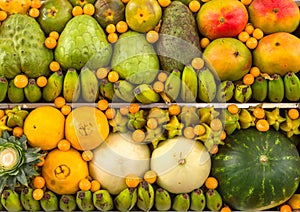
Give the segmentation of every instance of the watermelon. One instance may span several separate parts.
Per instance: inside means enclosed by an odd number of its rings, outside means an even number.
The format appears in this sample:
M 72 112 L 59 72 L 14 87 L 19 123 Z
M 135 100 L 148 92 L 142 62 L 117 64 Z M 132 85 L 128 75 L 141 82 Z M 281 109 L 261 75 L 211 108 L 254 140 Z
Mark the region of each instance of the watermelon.
M 219 182 L 218 190 L 222 197 L 225 203 L 235 210 L 266 210 L 277 206 L 288 200 L 296 191 L 299 184 L 300 174 L 300 161 L 299 154 L 295 145 L 284 135 L 280 132 L 274 130 L 270 130 L 264 133 L 256 130 L 255 128 L 247 128 L 249 129 L 237 131 L 227 137 L 224 145 L 220 147 L 219 153 L 212 158 L 212 166 L 211 175 L 217 178 Z

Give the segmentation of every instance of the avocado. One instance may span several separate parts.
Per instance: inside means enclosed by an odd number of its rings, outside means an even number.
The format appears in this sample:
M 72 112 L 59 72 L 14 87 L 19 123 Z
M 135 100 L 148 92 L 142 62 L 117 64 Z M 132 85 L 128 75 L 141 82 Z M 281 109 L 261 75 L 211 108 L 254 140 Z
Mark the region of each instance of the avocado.
M 105 32 L 94 18 L 88 15 L 81 15 L 74 17 L 67 23 L 58 40 L 57 46 L 54 52 L 55 60 L 60 63 L 62 68 L 65 70 L 72 68 L 79 70 L 84 66 L 86 66 L 92 70 L 96 70 L 97 68 L 106 66 L 109 64 L 112 52 L 112 48 L 110 44 L 107 40 Z
M 0 76 L 4 76 L 10 79 L 14 78 L 18 74 L 22 73 L 26 74 L 30 78 L 35 78 L 42 75 L 46 76 L 50 74 L 49 65 L 53 58 L 53 54 L 52 50 L 47 49 L 44 44 L 45 39 L 45 35 L 40 26 L 35 19 L 27 15 L 21 14 L 15 14 L 9 16 L 6 20 L 2 22 L 0 29 Z
M 193 58 L 201 56 L 200 44 L 197 26 L 195 18 L 193 14 L 186 5 L 179 1 L 174 1 L 166 8 L 165 8 L 159 33 L 160 33 L 160 37 L 157 43 L 157 53 L 159 57 L 161 68 L 166 71 L 170 72 L 175 69 L 182 71 L 185 65 L 190 63 Z

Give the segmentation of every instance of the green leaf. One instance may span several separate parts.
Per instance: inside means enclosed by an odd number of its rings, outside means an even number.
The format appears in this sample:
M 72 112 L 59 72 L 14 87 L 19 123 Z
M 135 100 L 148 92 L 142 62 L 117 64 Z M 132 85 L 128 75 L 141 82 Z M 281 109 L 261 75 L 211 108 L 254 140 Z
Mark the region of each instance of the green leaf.
M 27 178 L 25 173 L 23 169 L 20 169 L 19 173 L 16 178 L 22 185 L 28 186 Z

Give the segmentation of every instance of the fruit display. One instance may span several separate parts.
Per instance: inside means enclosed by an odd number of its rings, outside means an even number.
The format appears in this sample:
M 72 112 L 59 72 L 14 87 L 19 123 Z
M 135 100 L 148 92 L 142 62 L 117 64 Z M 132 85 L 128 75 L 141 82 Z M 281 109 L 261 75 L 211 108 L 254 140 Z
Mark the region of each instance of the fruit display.
M 185 211 L 216 211 L 227 212 L 239 210 L 286 212 L 300 210 L 300 59 L 300 17 L 299 2 L 292 0 L 51 0 L 0 0 L 0 211 L 7 211 Z

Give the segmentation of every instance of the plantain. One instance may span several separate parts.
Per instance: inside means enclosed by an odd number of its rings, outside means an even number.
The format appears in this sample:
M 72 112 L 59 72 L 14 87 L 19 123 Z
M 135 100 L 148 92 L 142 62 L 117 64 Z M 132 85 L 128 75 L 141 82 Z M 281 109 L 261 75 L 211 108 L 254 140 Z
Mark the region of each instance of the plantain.
M 59 208 L 59 202 L 58 198 L 55 194 L 55 193 L 49 190 L 45 192 L 43 197 L 40 201 L 41 206 L 44 211 L 57 211 Z
M 96 208 L 95 207 L 93 203 L 93 201 L 92 192 L 90 190 L 86 191 L 81 190 L 77 192 L 76 197 L 76 201 L 78 208 L 82 211 L 92 211 Z
M 206 205 L 206 200 L 204 192 L 201 188 L 200 188 L 193 190 L 190 195 L 190 201 L 191 201 L 190 205 L 190 209 L 194 211 L 203 211 L 205 209 Z
M 33 198 L 33 188 L 29 187 L 24 187 L 21 192 L 20 195 L 20 200 L 22 205 L 24 209 L 24 210 L 31 211 L 41 211 L 41 209 L 40 202 L 37 200 Z
M 113 209 L 114 205 L 113 206 L 113 201 L 112 197 L 108 191 L 104 189 L 100 189 L 102 190 L 98 190 L 93 193 L 93 203 L 96 209 L 100 210 L 101 211 L 108 211 Z
M 245 103 L 249 101 L 251 99 L 252 95 L 252 90 L 250 85 L 240 84 L 236 84 L 234 95 L 234 99 L 238 102 L 241 103 Z
M 81 70 L 80 75 L 81 93 L 82 99 L 86 102 L 94 102 L 98 99 L 99 95 L 99 89 L 98 80 L 94 72 L 87 67 L 83 67 Z
M 138 208 L 142 210 L 143 211 L 149 211 L 153 206 L 154 205 L 155 193 L 154 189 L 151 184 L 144 180 L 143 181 L 139 183 L 137 193 L 138 197 L 137 200 L 137 204 Z
M 164 92 L 170 100 L 171 101 L 173 102 L 177 100 L 179 96 L 181 87 L 181 73 L 179 70 L 175 69 L 168 75 L 168 76 L 165 82 L 164 88 L 165 86 L 165 92 Z
M 160 98 L 160 95 L 156 92 L 153 89 L 151 85 L 147 84 L 141 84 L 137 86 L 136 86 L 133 91 L 134 94 L 136 99 L 137 100 L 142 103 L 145 104 L 147 104 L 159 102 Z
M 217 97 L 218 102 L 222 103 L 223 102 L 227 102 L 231 100 L 233 98 L 235 86 L 233 82 L 231 81 L 225 80 L 227 81 L 223 81 L 219 84 L 216 97 Z
M 100 96 L 109 100 L 112 100 L 114 96 L 115 92 L 114 89 L 114 83 L 110 82 L 105 78 L 99 81 L 99 92 L 100 92 L 99 94 Z
M 256 77 L 254 82 L 251 86 L 252 92 L 252 98 L 257 101 L 260 102 L 264 102 L 268 95 L 268 80 L 266 79 L 262 76 L 257 76 L 259 77 Z
M 174 211 L 188 211 L 188 210 L 190 206 L 190 197 L 188 193 L 180 193 L 182 194 L 178 194 L 174 197 L 173 201 L 172 208 Z
M 268 82 L 268 98 L 271 102 L 278 103 L 282 102 L 282 101 L 284 98 L 284 83 L 282 77 L 278 74 L 273 74 Z
M 19 193 L 16 192 L 16 191 L 9 189 L 4 189 L 1 195 L 1 203 L 4 208 L 8 211 L 22 211 L 23 209 L 22 203 L 21 202 Z
M 24 90 L 23 88 L 19 88 L 14 85 L 14 81 L 13 79 L 9 81 L 8 86 L 7 95 L 10 102 L 15 103 L 19 103 L 24 101 L 25 99 Z
M 129 82 L 125 80 L 120 80 L 114 83 L 114 92 L 116 97 L 125 102 L 133 102 L 135 101 L 135 97 L 133 92 L 134 88 L 134 85 Z
M 286 73 L 283 80 L 284 80 L 284 85 L 285 91 L 284 89 L 285 97 L 286 99 L 293 102 L 298 102 L 300 99 L 300 81 L 297 75 L 293 72 L 289 72 L 287 73 Z
M 221 197 L 217 190 L 213 190 L 209 189 L 211 190 L 206 191 L 206 199 L 207 205 L 206 205 L 209 210 L 214 211 L 219 211 L 221 209 L 223 202 Z
M 198 93 L 198 77 L 196 72 L 192 66 L 190 65 L 186 65 L 188 66 L 185 66 L 182 72 L 181 85 L 181 89 L 180 96 L 182 101 L 185 102 L 190 102 L 188 103 L 196 102 L 197 97 Z
M 217 92 L 217 84 L 213 73 L 207 67 L 203 67 L 203 68 L 199 70 L 198 75 L 198 96 L 201 101 L 208 103 L 213 102 L 214 98 L 215 99 Z
M 65 211 L 65 212 L 72 211 L 76 210 L 77 206 L 76 203 L 76 199 L 74 195 L 68 194 L 64 194 L 63 196 L 62 194 L 59 200 L 59 206 L 60 210 Z
M 171 198 L 171 197 L 168 191 L 162 188 L 157 188 L 155 191 L 155 206 L 156 210 L 161 211 L 166 211 L 170 210 L 172 205 Z
M 137 201 L 137 188 L 126 188 L 120 192 L 115 198 L 114 201 L 114 205 L 118 211 L 123 211 L 121 212 L 129 211 L 134 207 Z
M 43 95 L 42 94 L 43 99 L 47 102 L 53 102 L 55 98 L 59 96 L 61 94 L 63 87 L 63 78 L 64 78 L 63 74 L 61 70 L 58 71 L 53 73 L 52 73 L 48 79 L 47 85 L 44 87 L 42 91 Z
M 8 80 L 3 76 L 1 76 L 0 79 L 0 102 L 2 102 L 6 99 L 7 95 L 8 87 Z
M 36 80 L 32 78 L 28 80 L 28 85 L 24 88 L 24 92 L 25 96 L 28 101 L 28 102 L 33 103 L 40 101 L 42 97 L 42 91 L 40 87 L 36 84 Z
M 69 68 L 66 73 L 64 78 L 63 85 L 63 96 L 67 102 L 76 102 L 80 98 L 81 86 L 80 79 L 76 69 L 72 68 Z

